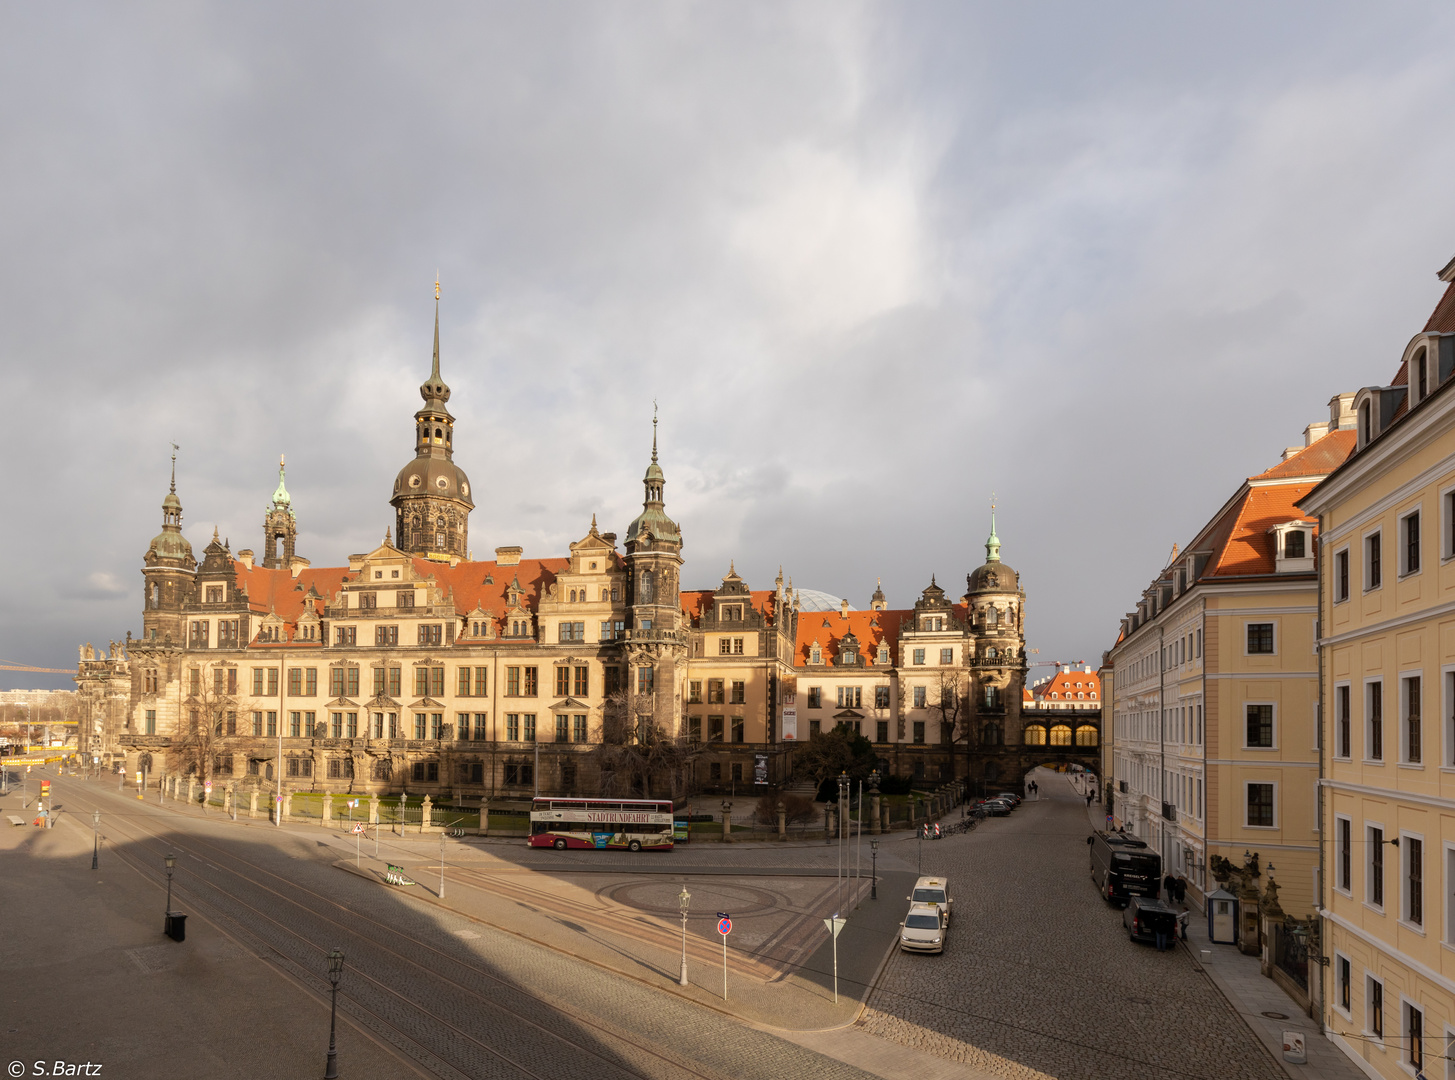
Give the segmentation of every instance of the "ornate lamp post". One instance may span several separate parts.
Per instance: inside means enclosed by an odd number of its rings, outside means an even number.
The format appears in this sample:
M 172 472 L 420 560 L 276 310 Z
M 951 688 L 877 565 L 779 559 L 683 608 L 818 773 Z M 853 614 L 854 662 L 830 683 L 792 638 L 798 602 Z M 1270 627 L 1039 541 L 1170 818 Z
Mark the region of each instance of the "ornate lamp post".
M 328 955 L 328 975 L 331 985 L 331 1009 L 330 1036 L 324 1080 L 337 1080 L 336 1029 L 336 1009 L 338 985 L 342 974 L 344 959 L 342 952 L 336 946 Z
M 870 839 L 872 868 L 871 875 L 871 899 L 877 900 L 877 853 L 878 839 Z
M 685 943 L 686 937 L 686 929 L 691 897 L 685 885 L 678 897 L 681 916 L 681 963 L 679 985 L 684 986 L 689 986 Z
M 166 914 L 170 921 L 171 909 L 172 879 L 177 857 L 176 852 L 168 852 L 164 857 L 167 879 L 167 889 Z
M 848 804 L 851 782 L 846 772 L 842 772 L 837 779 L 838 793 L 838 805 L 837 822 L 838 826 L 839 870 L 836 915 L 843 910 L 842 891 L 843 879 L 847 870 L 843 840 L 846 835 L 846 819 L 845 812 Z

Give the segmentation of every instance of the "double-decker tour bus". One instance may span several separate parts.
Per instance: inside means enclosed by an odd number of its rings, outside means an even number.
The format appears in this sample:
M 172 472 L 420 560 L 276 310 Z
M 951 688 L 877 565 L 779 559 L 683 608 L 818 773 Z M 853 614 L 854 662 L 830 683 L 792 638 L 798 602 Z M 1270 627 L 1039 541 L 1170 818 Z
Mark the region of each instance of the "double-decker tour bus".
M 673 802 L 668 800 L 595 799 L 535 797 L 531 813 L 530 846 L 536 847 L 647 850 L 671 850 L 673 846 Z

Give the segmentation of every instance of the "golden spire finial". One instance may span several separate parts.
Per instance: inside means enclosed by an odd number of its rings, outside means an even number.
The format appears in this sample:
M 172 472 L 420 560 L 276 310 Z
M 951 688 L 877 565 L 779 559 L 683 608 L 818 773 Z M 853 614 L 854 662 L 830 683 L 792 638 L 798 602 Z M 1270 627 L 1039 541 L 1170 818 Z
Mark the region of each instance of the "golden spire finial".
M 437 271 L 435 286 L 435 298 L 439 301 L 441 293 L 440 288 L 439 272 Z

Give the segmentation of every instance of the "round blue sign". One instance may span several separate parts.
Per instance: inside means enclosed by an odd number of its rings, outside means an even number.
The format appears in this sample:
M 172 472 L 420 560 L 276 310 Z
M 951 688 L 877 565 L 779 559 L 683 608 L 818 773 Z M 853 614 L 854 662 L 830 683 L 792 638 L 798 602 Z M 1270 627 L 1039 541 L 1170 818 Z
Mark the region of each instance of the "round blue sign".
M 724 936 L 728 935 L 731 931 L 732 927 L 731 919 L 725 917 L 720 919 L 717 925 L 718 932 Z

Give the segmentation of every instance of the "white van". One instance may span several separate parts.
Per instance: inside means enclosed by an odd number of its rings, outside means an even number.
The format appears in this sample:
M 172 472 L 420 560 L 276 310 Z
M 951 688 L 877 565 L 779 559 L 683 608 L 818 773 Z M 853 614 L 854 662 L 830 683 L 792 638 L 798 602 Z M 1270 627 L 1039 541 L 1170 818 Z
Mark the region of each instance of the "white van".
M 949 894 L 947 877 L 921 877 L 916 881 L 911 896 L 906 898 L 913 905 L 936 905 L 944 911 L 944 923 L 948 925 L 953 902 Z
M 948 920 L 948 909 L 938 904 L 913 904 L 901 926 L 900 948 L 905 951 L 943 953 L 944 941 Z

